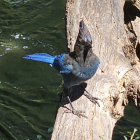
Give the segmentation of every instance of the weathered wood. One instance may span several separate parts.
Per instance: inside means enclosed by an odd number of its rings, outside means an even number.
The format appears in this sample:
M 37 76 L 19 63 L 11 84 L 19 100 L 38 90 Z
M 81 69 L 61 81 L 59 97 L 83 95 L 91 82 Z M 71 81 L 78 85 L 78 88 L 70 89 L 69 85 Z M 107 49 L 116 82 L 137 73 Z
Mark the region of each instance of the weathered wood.
M 100 68 L 97 72 L 93 78 L 87 81 L 87 86 L 86 90 L 94 96 L 99 98 L 100 107 L 94 104 L 88 99 L 83 95 L 72 103 L 76 109 L 85 111 L 87 118 L 83 117 L 79 118 L 71 113 L 64 112 L 71 106 L 68 104 L 65 105 L 67 108 L 62 107 L 59 108 L 56 119 L 52 136 L 51 140 L 99 140 L 102 138 L 105 140 L 111 140 L 114 127 L 118 119 L 123 116 L 124 109 L 129 99 L 133 100 L 135 104 L 139 109 L 140 105 L 140 96 L 139 85 L 140 81 L 139 70 L 139 60 L 136 55 L 136 48 L 139 43 L 138 37 L 136 37 L 135 43 L 132 43 L 128 34 L 129 30 L 127 25 L 131 23 L 134 27 L 134 32 L 138 32 L 135 29 L 135 21 L 131 21 L 124 26 L 124 10 L 123 12 L 124 0 L 67 0 L 66 7 L 66 15 L 67 23 L 66 21 L 67 34 L 68 46 L 72 52 L 77 37 L 79 26 L 79 22 L 83 19 L 91 34 L 95 53 L 100 59 Z M 132 59 L 134 59 L 136 63 L 132 65 Z M 76 95 L 79 90 L 77 89 L 74 94 Z M 130 49 L 133 50 L 131 55 Z M 140 36 L 140 32 L 136 35 Z

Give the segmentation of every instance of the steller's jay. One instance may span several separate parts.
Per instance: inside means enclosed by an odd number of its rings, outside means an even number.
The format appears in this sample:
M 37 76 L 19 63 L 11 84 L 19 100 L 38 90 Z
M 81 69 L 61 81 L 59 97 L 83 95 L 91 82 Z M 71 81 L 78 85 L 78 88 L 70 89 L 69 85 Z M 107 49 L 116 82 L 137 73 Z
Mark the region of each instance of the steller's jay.
M 79 33 L 74 47 L 74 51 L 67 54 L 68 53 L 64 53 L 56 56 L 52 56 L 46 53 L 37 53 L 25 56 L 24 58 L 48 63 L 52 67 L 53 67 L 63 76 L 64 84 L 64 89 L 67 91 L 69 91 L 71 87 L 76 86 L 74 85 L 79 85 L 85 81 L 89 79 L 94 75 L 98 68 L 100 62 L 98 57 L 93 53 L 92 48 L 92 41 L 91 36 L 85 24 L 82 19 L 79 25 Z M 81 114 L 73 108 L 72 104 L 70 100 L 69 96 L 67 96 L 69 101 L 72 108 L 72 113 L 77 115 L 80 116 Z M 99 99 L 93 97 L 90 95 L 89 99 L 93 102 L 98 104 L 97 100 Z

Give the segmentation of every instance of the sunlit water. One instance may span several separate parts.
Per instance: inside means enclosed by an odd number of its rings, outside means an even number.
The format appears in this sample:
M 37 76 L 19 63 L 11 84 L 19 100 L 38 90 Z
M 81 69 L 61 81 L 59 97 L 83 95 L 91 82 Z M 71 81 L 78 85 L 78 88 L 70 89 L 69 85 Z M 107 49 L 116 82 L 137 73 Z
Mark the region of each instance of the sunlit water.
M 0 3 L 0 138 L 5 140 L 9 139 L 26 140 L 34 140 L 44 138 L 45 140 L 49 140 L 50 138 L 59 102 L 59 93 L 61 93 L 61 89 L 62 81 L 61 77 L 54 69 L 50 68 L 47 64 L 23 59 L 23 56 L 34 53 L 39 52 L 45 52 L 49 53 L 53 55 L 59 54 L 66 51 L 65 24 L 65 0 L 1 0 Z M 119 130 L 120 127 L 117 127 L 115 136 L 116 140 L 122 136 Z M 124 122 L 129 123 L 123 120 L 119 125 L 124 127 Z M 138 126 L 140 126 L 140 121 L 134 121 L 137 122 Z

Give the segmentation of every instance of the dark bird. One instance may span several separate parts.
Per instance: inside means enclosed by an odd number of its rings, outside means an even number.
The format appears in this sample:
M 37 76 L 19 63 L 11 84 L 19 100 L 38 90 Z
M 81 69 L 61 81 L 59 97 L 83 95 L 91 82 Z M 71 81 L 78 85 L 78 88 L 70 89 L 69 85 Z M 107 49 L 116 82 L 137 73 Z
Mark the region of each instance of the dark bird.
M 82 20 L 79 25 L 79 33 L 74 47 L 74 51 L 67 54 L 68 53 L 64 53 L 56 56 L 52 56 L 46 53 L 37 53 L 25 56 L 24 58 L 48 63 L 52 67 L 53 67 L 63 76 L 64 84 L 64 89 L 68 91 L 70 90 L 70 88 L 76 85 L 79 85 L 85 81 L 91 78 L 96 72 L 98 68 L 100 62 L 98 57 L 93 53 L 92 48 L 92 41 L 91 36 L 86 26 Z M 79 115 L 79 114 L 73 107 L 70 100 L 69 95 L 68 98 L 72 108 L 72 113 Z M 93 97 L 91 100 L 95 103 L 98 103 L 96 98 Z

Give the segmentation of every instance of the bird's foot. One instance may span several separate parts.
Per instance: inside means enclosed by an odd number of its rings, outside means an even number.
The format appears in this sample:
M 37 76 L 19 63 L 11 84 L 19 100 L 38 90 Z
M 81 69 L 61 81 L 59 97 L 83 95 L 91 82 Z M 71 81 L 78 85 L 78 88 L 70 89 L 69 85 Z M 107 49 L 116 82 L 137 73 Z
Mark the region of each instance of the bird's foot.
M 93 103 L 96 104 L 100 107 L 99 101 L 98 103 L 99 98 L 93 97 L 92 97 L 88 99 Z
M 98 102 L 99 98 L 95 97 L 92 96 L 85 88 L 86 87 L 81 86 L 79 87 L 85 91 L 83 95 L 85 95 L 92 103 L 96 104 L 100 107 L 99 103 Z
M 85 90 L 87 92 L 84 92 L 84 94 L 92 103 L 96 104 L 100 107 L 99 103 L 98 102 L 99 98 L 93 97 L 90 93 Z
M 83 117 L 87 118 L 88 117 L 84 115 L 85 112 L 80 110 L 76 110 L 73 108 L 71 109 L 69 109 L 64 112 L 67 113 L 72 113 L 77 116 L 79 117 Z

